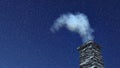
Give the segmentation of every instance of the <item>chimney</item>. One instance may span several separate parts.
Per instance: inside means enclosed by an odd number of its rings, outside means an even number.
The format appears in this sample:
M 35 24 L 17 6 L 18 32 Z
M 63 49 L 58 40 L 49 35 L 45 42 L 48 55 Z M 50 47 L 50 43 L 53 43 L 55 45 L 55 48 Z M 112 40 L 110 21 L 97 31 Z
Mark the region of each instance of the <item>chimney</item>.
M 101 53 L 101 47 L 93 41 L 89 41 L 85 43 L 81 46 L 76 49 L 79 51 L 80 55 L 80 68 L 104 68 L 103 59 Z

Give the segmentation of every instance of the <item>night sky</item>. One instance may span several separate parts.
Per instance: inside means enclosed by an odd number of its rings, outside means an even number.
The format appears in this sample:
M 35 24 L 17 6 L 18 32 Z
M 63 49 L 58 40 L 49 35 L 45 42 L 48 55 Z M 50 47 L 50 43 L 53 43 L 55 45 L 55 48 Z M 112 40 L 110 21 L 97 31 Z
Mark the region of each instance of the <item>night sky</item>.
M 94 35 L 95 36 L 95 40 L 94 41 L 101 45 L 102 49 L 102 53 L 104 60 L 105 68 L 120 68 L 120 16 L 120 0 L 0 0 L 0 68 L 79 68 L 79 52 L 75 49 L 81 45 L 82 45 L 82 41 L 79 35 L 76 33 L 71 32 L 64 28 L 61 29 L 55 33 L 51 33 L 50 29 L 55 20 L 62 14 L 69 13 L 69 12 L 74 14 L 75 13 L 79 12 L 83 13 L 87 15 L 91 26 L 94 30 L 93 36 Z

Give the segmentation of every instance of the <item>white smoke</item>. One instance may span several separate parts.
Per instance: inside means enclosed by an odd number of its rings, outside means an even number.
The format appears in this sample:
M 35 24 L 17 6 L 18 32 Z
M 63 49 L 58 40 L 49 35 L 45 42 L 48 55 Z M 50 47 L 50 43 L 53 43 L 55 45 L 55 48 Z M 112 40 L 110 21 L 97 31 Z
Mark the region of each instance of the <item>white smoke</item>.
M 60 29 L 61 27 L 65 27 L 69 30 L 73 32 L 77 32 L 81 37 L 83 42 L 85 42 L 89 40 L 93 40 L 93 36 L 92 35 L 93 30 L 90 26 L 88 19 L 86 15 L 82 13 L 73 14 L 69 13 L 70 14 L 64 14 L 59 17 L 55 22 L 51 28 L 51 31 L 55 32 L 56 31 Z

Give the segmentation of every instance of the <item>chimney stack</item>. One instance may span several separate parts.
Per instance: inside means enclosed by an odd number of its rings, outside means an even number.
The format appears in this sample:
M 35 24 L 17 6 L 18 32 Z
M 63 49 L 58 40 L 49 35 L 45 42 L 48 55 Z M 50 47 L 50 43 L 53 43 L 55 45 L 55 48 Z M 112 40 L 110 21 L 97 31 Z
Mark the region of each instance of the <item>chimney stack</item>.
M 101 53 L 101 47 L 93 41 L 89 41 L 85 43 L 81 46 L 76 49 L 79 51 L 80 55 L 80 68 L 104 68 L 103 59 Z

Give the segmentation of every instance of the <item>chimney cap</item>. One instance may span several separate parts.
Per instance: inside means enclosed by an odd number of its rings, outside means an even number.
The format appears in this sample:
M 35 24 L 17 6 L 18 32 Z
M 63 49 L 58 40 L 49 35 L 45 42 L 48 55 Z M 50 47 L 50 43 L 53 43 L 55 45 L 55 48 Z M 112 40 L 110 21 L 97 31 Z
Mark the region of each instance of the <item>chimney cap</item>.
M 90 41 L 84 42 L 86 43 L 82 45 L 84 45 L 92 43 L 96 43 L 92 40 L 88 40 Z
M 82 46 L 84 46 L 91 43 L 95 43 L 94 42 L 93 40 L 90 40 L 82 44 Z M 81 46 L 76 48 L 78 49 L 77 50 L 79 51 L 81 48 Z
M 93 46 L 100 48 L 98 49 L 102 48 L 92 40 L 90 40 L 88 41 L 84 43 L 82 43 L 84 44 L 78 47 L 77 48 L 78 51 L 88 46 L 91 46 L 88 44 L 96 44 Z

